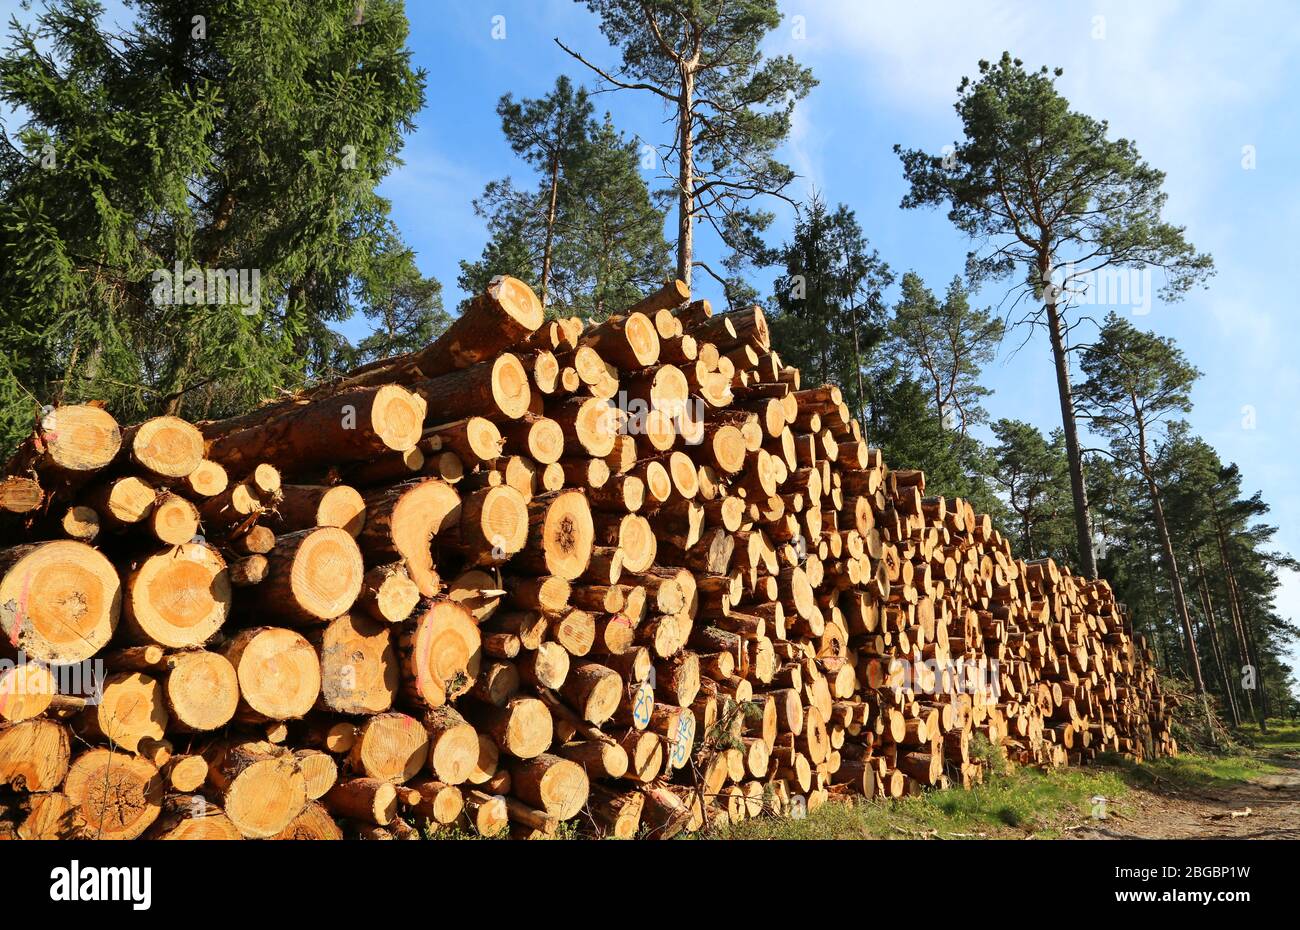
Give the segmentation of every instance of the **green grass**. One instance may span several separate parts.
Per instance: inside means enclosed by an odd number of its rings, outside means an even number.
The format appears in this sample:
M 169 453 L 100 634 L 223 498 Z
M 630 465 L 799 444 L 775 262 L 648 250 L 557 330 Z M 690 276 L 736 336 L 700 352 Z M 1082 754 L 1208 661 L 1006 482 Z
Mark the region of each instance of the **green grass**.
M 1019 769 L 968 791 L 959 790 L 936 791 L 897 800 L 828 804 L 812 812 L 805 819 L 759 818 L 716 830 L 709 836 L 728 839 L 801 839 L 1022 837 L 1030 835 L 1046 838 L 1057 836 L 1064 828 L 1091 818 L 1094 796 L 1105 796 L 1110 811 L 1117 811 L 1116 802 L 1127 790 L 1124 780 L 1115 772 L 1098 768 L 1053 770 Z
M 1101 762 L 1114 768 L 1128 784 L 1157 791 L 1164 787 L 1202 789 L 1211 789 L 1283 772 L 1283 768 L 1264 760 L 1245 750 L 1219 755 L 1184 754 L 1173 758 L 1164 758 L 1141 764 L 1117 757 L 1102 757 Z
M 1268 734 L 1247 733 L 1254 745 L 1215 755 L 1188 754 L 1141 764 L 1116 756 L 1104 755 L 1088 767 L 1044 771 L 1016 767 L 969 791 L 950 789 L 897 800 L 827 804 L 800 820 L 764 817 L 721 828 L 707 836 L 728 839 L 823 839 L 1017 837 L 1051 838 L 1091 818 L 1094 796 L 1106 797 L 1108 814 L 1126 816 L 1124 798 L 1133 787 L 1157 792 L 1170 789 L 1210 789 L 1287 771 L 1269 758 L 1280 753 L 1300 751 L 1300 726 L 1271 720 Z
M 1239 731 L 1248 741 L 1251 746 L 1263 752 L 1274 754 L 1283 754 L 1300 752 L 1300 722 L 1277 719 L 1269 719 L 1267 732 L 1262 732 L 1256 724 L 1243 725 Z

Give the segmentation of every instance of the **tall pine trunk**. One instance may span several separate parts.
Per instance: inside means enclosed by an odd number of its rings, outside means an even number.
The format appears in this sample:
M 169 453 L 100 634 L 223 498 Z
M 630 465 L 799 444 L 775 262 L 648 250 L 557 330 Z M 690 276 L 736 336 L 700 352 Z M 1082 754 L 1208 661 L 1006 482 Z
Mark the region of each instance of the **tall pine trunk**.
M 1217 739 L 1213 727 L 1213 719 L 1206 689 L 1193 627 L 1160 493 L 1154 478 L 1147 452 L 1145 428 L 1141 414 L 1135 405 L 1134 413 L 1138 424 L 1139 453 L 1141 470 L 1149 491 L 1156 526 L 1162 547 L 1176 608 L 1185 637 L 1188 657 L 1194 685 L 1201 698 L 1210 740 L 1217 745 Z
M 1241 716 L 1219 638 L 1217 618 L 1203 562 L 1198 548 L 1192 554 L 1198 577 L 1198 592 L 1209 632 L 1211 647 L 1234 728 L 1241 725 Z
M 1096 579 L 1098 575 L 1092 537 L 1090 516 L 1085 477 L 1070 380 L 1070 372 L 1062 321 L 1055 300 L 1046 304 L 1050 339 L 1054 360 L 1072 493 L 1080 572 L 1087 578 Z
M 1229 607 L 1239 654 L 1243 666 L 1251 666 L 1255 669 L 1254 683 L 1260 691 L 1261 700 L 1257 706 L 1250 689 L 1243 688 L 1251 716 L 1255 717 L 1263 732 L 1267 732 L 1266 713 L 1262 702 L 1263 688 L 1262 671 L 1255 656 L 1253 643 L 1247 635 L 1244 617 L 1241 607 L 1234 574 L 1227 550 L 1226 535 L 1216 504 L 1212 504 L 1219 547 L 1219 552 L 1229 603 Z
M 693 142 L 693 102 L 694 74 L 684 69 L 678 103 L 679 143 L 679 203 L 677 257 L 677 277 L 690 288 L 693 254 L 693 213 L 695 208 Z
M 550 175 L 550 184 L 549 201 L 540 288 L 540 299 L 543 309 L 549 305 L 549 283 L 550 279 L 555 226 L 557 213 L 560 161 L 558 151 L 552 155 Z

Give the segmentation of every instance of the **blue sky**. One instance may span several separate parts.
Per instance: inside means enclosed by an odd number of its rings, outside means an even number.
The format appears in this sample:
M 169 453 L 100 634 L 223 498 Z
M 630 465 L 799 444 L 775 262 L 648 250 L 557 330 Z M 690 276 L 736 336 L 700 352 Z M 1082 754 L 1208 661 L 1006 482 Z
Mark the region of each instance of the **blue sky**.
M 829 201 L 851 206 L 874 245 L 897 272 L 915 269 L 937 290 L 961 269 L 968 244 L 939 211 L 899 210 L 905 187 L 893 144 L 938 151 L 956 138 L 955 89 L 960 78 L 1006 49 L 1030 64 L 1064 67 L 1058 86 L 1076 108 L 1109 121 L 1114 134 L 1134 139 L 1146 160 L 1167 173 L 1168 219 L 1186 226 L 1192 243 L 1215 256 L 1218 275 L 1178 304 L 1156 303 L 1134 323 L 1175 338 L 1204 374 L 1195 390 L 1192 424 L 1225 458 L 1241 464 L 1247 489 L 1262 488 L 1284 549 L 1300 554 L 1299 373 L 1291 334 L 1299 317 L 1292 270 L 1300 229 L 1300 8 L 1286 1 L 1225 4 L 1147 0 L 1141 3 L 932 0 L 924 4 L 853 0 L 781 0 L 787 22 L 767 41 L 770 51 L 791 53 L 811 67 L 821 83 L 799 107 L 784 157 L 799 172 L 798 197 L 815 188 Z M 443 281 L 449 307 L 457 303 L 457 261 L 478 256 L 486 236 L 469 203 L 493 177 L 529 175 L 502 139 L 494 107 L 499 95 L 537 96 L 562 72 L 591 83 L 593 78 L 553 43 L 556 36 L 604 65 L 617 62 L 584 4 L 560 0 L 409 0 L 414 62 L 429 72 L 428 102 L 402 156 L 406 162 L 382 186 L 423 270 Z M 1021 338 L 1010 339 L 986 375 L 991 416 L 1024 418 L 1046 430 L 1060 423 L 1046 340 L 1037 336 L 1016 352 Z M 665 115 L 656 99 L 629 90 L 596 97 L 621 130 L 656 144 L 666 141 Z M 1280 603 L 1284 617 L 1300 615 L 1300 575 L 1287 576 Z M 791 211 L 778 204 L 771 240 L 783 239 L 791 227 Z M 721 295 L 702 277 L 696 292 L 717 300 Z M 0 15 L 20 12 L 14 0 L 0 0 Z M 702 233 L 704 258 L 716 257 L 715 245 Z M 347 324 L 348 335 L 364 335 L 363 321 Z M 989 289 L 981 301 L 996 304 L 1003 291 Z M 1242 166 L 1249 145 L 1254 167 Z

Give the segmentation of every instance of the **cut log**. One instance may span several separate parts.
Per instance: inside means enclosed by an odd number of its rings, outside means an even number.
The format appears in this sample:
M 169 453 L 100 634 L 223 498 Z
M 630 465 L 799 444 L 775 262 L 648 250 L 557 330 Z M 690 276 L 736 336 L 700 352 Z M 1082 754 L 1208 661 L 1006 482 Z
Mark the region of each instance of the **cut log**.
M 299 815 L 307 804 L 306 780 L 296 757 L 290 752 L 269 742 L 232 742 L 220 744 L 211 750 L 209 782 L 220 798 L 220 806 L 242 835 L 249 838 L 269 838 L 281 832 Z
M 317 704 L 320 709 L 343 714 L 373 715 L 387 710 L 394 704 L 400 684 L 400 667 L 388 626 L 354 614 L 346 614 L 331 621 L 321 629 L 310 631 L 307 637 L 319 653 L 321 673 L 321 691 Z
M 65 794 L 58 792 L 31 795 L 29 806 L 29 813 L 17 831 L 18 838 L 26 840 L 54 840 L 75 838 L 77 829 L 75 809 Z
M 459 713 L 448 706 L 427 710 L 423 720 L 423 726 L 428 735 L 428 767 L 438 780 L 448 785 L 458 785 L 468 780 L 478 767 L 480 758 L 479 733 Z
M 621 700 L 623 685 L 621 677 L 611 669 L 594 662 L 583 662 L 572 666 L 561 689 L 561 694 L 585 721 L 599 725 L 612 717 Z
M 91 657 L 107 644 L 117 625 L 122 599 L 120 582 L 116 569 L 102 554 L 81 542 L 55 541 L 0 550 L 0 649 L 20 651 L 31 659 L 56 664 L 75 664 Z
M 292 820 L 288 826 L 273 838 L 277 840 L 342 840 L 343 834 L 337 823 L 324 805 L 313 801 L 309 803 L 297 817 Z
M 53 720 L 38 718 L 0 728 L 0 785 L 8 785 L 15 789 L 31 793 L 57 790 L 69 772 L 70 740 L 68 728 Z
M 474 789 L 465 794 L 464 803 L 466 816 L 475 832 L 484 837 L 496 837 L 508 829 L 508 812 L 505 798 L 488 794 Z
M 91 736 L 134 754 L 138 751 L 141 741 L 147 739 L 162 740 L 169 720 L 161 684 L 153 677 L 140 672 L 121 672 L 107 676 L 104 681 L 98 703 L 88 708 L 83 717 L 83 725 Z
M 581 576 L 588 566 L 595 537 L 591 511 L 585 495 L 581 491 L 568 490 L 536 498 L 528 504 L 530 524 L 527 547 L 512 561 L 524 570 L 539 574 L 555 575 L 571 581 Z
M 268 554 L 267 578 L 249 590 L 248 602 L 256 608 L 261 617 L 293 624 L 310 624 L 337 617 L 349 610 L 360 593 L 364 574 L 362 555 L 356 543 L 346 530 L 335 527 L 315 527 L 278 537 L 275 548 Z
M 163 793 L 163 781 L 156 767 L 144 759 L 104 749 L 94 749 L 80 755 L 68 770 L 63 792 L 75 809 L 81 836 L 91 839 L 133 839 L 143 834 L 159 815 Z
M 424 767 L 430 751 L 430 737 L 419 720 L 399 712 L 388 712 L 369 717 L 359 730 L 357 739 L 350 752 L 349 761 L 353 770 L 372 778 L 399 784 L 409 781 Z M 476 757 L 477 744 L 475 736 L 474 753 Z
M 0 720 L 10 723 L 16 723 L 41 716 L 50 705 L 57 690 L 56 678 L 44 664 L 27 661 L 11 665 L 0 665 Z
M 463 370 L 415 382 L 412 386 L 428 406 L 428 422 L 436 424 L 465 418 L 480 417 L 498 421 L 517 419 L 529 411 L 531 391 L 527 370 L 516 356 L 506 353 L 491 361 L 485 361 Z
M 143 558 L 126 576 L 123 624 L 127 638 L 136 643 L 152 643 L 169 648 L 186 648 L 203 645 L 223 626 L 231 608 L 232 597 L 230 576 L 224 561 L 215 549 L 201 543 L 189 543 Z
M 529 515 L 527 502 L 520 492 L 508 485 L 479 489 L 462 500 L 459 518 L 439 540 L 440 545 L 454 550 L 471 566 L 483 566 L 504 562 L 522 549 L 528 537 Z
M 422 595 L 429 597 L 437 595 L 441 586 L 433 562 L 430 543 L 438 533 L 459 519 L 460 497 L 451 485 L 439 479 L 428 479 L 394 486 L 366 496 L 367 523 L 357 540 L 368 561 L 379 564 L 401 561 Z
M 538 756 L 551 746 L 554 735 L 554 727 L 550 712 L 543 702 L 535 698 L 524 696 L 518 696 L 511 699 L 502 707 L 486 705 L 471 712 L 478 727 L 493 740 L 501 751 L 518 759 L 530 759 Z
M 168 797 L 163 803 L 160 815 L 146 834 L 149 839 L 170 840 L 242 840 L 242 836 L 233 823 L 221 810 L 200 795 Z
M 286 484 L 281 489 L 281 496 L 269 518 L 269 524 L 277 532 L 290 532 L 319 526 L 342 528 L 355 538 L 361 532 L 366 520 L 366 504 L 360 493 L 348 485 L 320 486 Z
M 158 416 L 122 431 L 121 459 L 155 480 L 182 479 L 191 474 L 204 458 L 204 441 L 201 432 L 192 424 L 173 416 Z
M 586 772 L 578 764 L 558 756 L 544 753 L 535 757 L 514 762 L 511 766 L 512 792 L 525 803 L 562 821 L 574 817 L 587 802 L 590 784 Z
M 563 454 L 565 445 L 565 435 L 560 423 L 546 417 L 529 414 L 518 420 L 505 423 L 501 429 L 507 451 L 514 454 L 526 455 L 543 465 L 558 462 Z
M 256 464 L 264 462 L 282 468 L 302 469 L 345 462 L 363 461 L 384 453 L 409 451 L 419 442 L 426 410 L 421 398 L 402 387 L 392 384 L 358 389 L 305 402 L 291 402 L 229 420 L 204 422 L 199 426 L 208 442 L 207 457 L 237 474 L 248 473 Z
M 502 275 L 493 278 L 484 293 L 473 298 L 464 307 L 459 316 L 430 346 L 411 357 L 413 364 L 428 375 L 466 367 L 490 358 L 525 338 L 542 326 L 544 318 L 542 305 L 530 287 L 518 278 Z
M 321 690 L 321 667 L 319 657 L 309 642 L 293 630 L 271 627 L 257 627 L 240 631 L 219 650 L 231 663 L 237 673 L 240 697 L 237 716 L 246 723 L 297 719 L 306 714 L 316 702 Z
M 34 478 L 19 476 L 0 477 L 0 512 L 14 514 L 27 514 L 39 509 L 44 501 L 44 494 L 38 481 Z
M 111 463 L 119 452 L 122 442 L 121 430 L 116 420 L 106 411 L 94 405 L 63 405 L 45 414 L 40 422 L 38 432 L 21 446 L 5 470 L 9 475 L 23 475 L 33 471 L 44 477 L 43 486 L 76 485 Z
M 405 630 L 401 635 L 399 645 L 404 696 L 418 706 L 436 708 L 469 691 L 478 672 L 481 659 L 482 638 L 468 610 L 455 602 L 444 600 L 435 602 L 413 623 L 413 629 Z
M 634 370 L 653 365 L 658 361 L 660 349 L 659 336 L 652 321 L 642 313 L 634 312 L 625 317 L 612 318 L 587 332 L 582 339 L 583 344 L 595 350 L 605 361 L 626 370 Z
M 339 771 L 338 763 L 328 753 L 313 749 L 300 749 L 294 753 L 305 780 L 307 796 L 312 801 L 322 798 L 337 783 Z
M 363 579 L 362 589 L 356 604 L 372 618 L 383 623 L 400 623 L 409 617 L 419 602 L 420 592 L 402 564 L 376 565 L 368 570 Z
M 197 508 L 188 500 L 176 494 L 162 492 L 155 501 L 148 519 L 149 528 L 153 536 L 160 542 L 166 545 L 179 545 L 190 542 L 195 539 L 199 528 L 199 513 Z
M 619 792 L 598 784 L 592 784 L 589 805 L 601 835 L 617 839 L 631 839 L 637 836 L 640 829 L 645 796 L 637 791 Z

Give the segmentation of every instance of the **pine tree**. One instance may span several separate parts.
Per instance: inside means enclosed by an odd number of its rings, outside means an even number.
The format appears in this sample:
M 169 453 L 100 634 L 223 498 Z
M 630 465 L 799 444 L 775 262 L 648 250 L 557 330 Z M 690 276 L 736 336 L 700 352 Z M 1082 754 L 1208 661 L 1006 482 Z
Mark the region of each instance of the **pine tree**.
M 593 110 L 587 90 L 581 86 L 575 90 L 568 76 L 561 75 L 557 78 L 554 90 L 543 98 L 514 101 L 510 93 L 502 97 L 497 108 L 503 131 L 513 151 L 544 174 L 543 196 L 538 199 L 544 212 L 543 224 L 544 234 L 539 282 L 539 296 L 544 306 L 549 303 L 552 261 L 556 224 L 559 216 L 562 182 L 571 180 L 575 160 L 587 141 Z
M 1070 355 L 1071 310 L 1080 302 L 1105 303 L 1109 295 L 1099 293 L 1116 270 L 1161 268 L 1167 276 L 1160 295 L 1173 301 L 1212 272 L 1212 258 L 1195 252 L 1181 229 L 1162 220 L 1164 175 L 1141 160 L 1131 140 L 1107 138 L 1108 124 L 1071 109 L 1054 85 L 1061 70 L 1029 72 L 1006 52 L 997 63 L 979 62 L 979 80 L 962 79 L 955 108 L 962 122 L 965 139 L 940 156 L 895 146 L 911 188 L 901 203 L 904 208 L 949 204 L 949 220 L 988 250 L 970 253 L 968 267 L 973 282 L 1022 275 L 1017 301 L 1027 298 L 1031 307 L 1016 325 L 1046 328 L 1052 350 L 1070 472 L 1080 564 L 1086 577 L 1096 577 L 1084 465 L 1071 392 Z
M 789 134 L 792 107 L 816 84 L 810 72 L 789 56 L 765 57 L 760 48 L 763 39 L 782 22 L 776 0 L 579 0 L 600 17 L 602 34 L 623 53 L 621 67 L 613 71 L 600 68 L 556 39 L 563 49 L 615 88 L 643 91 L 658 97 L 670 110 L 674 133 L 664 161 L 677 167 L 670 177 L 677 199 L 677 277 L 690 285 L 693 267 L 701 266 L 721 282 L 734 281 L 740 267 L 760 255 L 760 233 L 771 223 L 771 214 L 750 207 L 762 195 L 782 196 L 795 175 L 775 157 L 775 150 Z M 709 268 L 694 255 L 694 229 L 697 222 L 707 223 L 732 252 L 726 275 Z
M 934 414 L 944 425 L 966 434 L 969 426 L 988 419 L 979 401 L 991 393 L 978 382 L 982 367 L 992 361 L 1004 332 L 1003 323 L 986 309 L 970 308 L 968 292 L 957 277 L 953 279 L 943 301 L 939 302 L 917 273 L 907 272 L 902 281 L 902 298 L 896 306 L 890 326 L 891 346 L 897 357 L 908 360 L 918 378 L 928 385 L 934 401 Z
M 164 411 L 199 416 L 231 413 L 285 386 L 300 382 L 340 347 L 331 324 L 346 318 L 413 279 L 406 251 L 375 188 L 391 168 L 423 100 L 424 75 L 411 67 L 404 10 L 397 0 L 373 0 L 357 25 L 352 4 L 317 1 L 257 4 L 220 0 L 199 9 L 178 0 L 148 0 L 134 5 L 135 17 L 117 33 L 102 23 L 103 9 L 89 0 L 53 0 L 28 27 L 12 21 L 9 46 L 0 56 L 0 99 L 26 122 L 0 132 L 0 377 L 0 444 L 8 445 L 28 430 L 39 403 L 103 399 L 125 421 Z M 425 287 L 419 313 L 434 316 L 433 288 Z
M 991 426 L 997 442 L 989 451 L 995 466 L 989 470 L 989 478 L 1005 495 L 1018 532 L 1017 549 L 1026 558 L 1051 557 L 1062 560 L 1072 554 L 1073 543 L 1069 523 L 1069 484 L 1063 437 L 1059 430 L 1053 432 L 1049 440 L 1031 424 L 1017 420 L 1001 419 Z
M 868 392 L 863 370 L 887 332 L 883 292 L 893 281 L 892 273 L 867 240 L 852 211 L 842 204 L 831 213 L 822 199 L 816 195 L 800 213 L 791 242 L 776 252 L 775 259 L 785 270 L 774 282 L 772 332 L 783 360 L 801 369 L 812 383 L 838 383 L 849 397 L 851 409 L 865 422 Z
M 663 236 L 664 213 L 657 208 L 638 167 L 637 145 L 616 130 L 608 114 L 600 123 L 591 118 L 586 89 L 573 90 L 568 78 L 560 78 L 553 93 L 544 99 L 514 104 L 509 95 L 502 98 L 503 129 L 514 150 L 543 170 L 537 188 L 520 187 L 510 178 L 491 181 L 474 204 L 476 212 L 488 220 L 489 239 L 478 262 L 462 261 L 458 283 L 467 294 L 477 294 L 495 274 L 509 273 L 546 292 L 548 313 L 574 313 L 599 320 L 633 303 L 664 280 L 668 273 L 668 247 Z
M 888 364 L 873 368 L 870 408 L 866 431 L 871 444 L 879 447 L 891 468 L 918 469 L 926 472 L 926 494 L 965 498 L 979 513 L 989 513 L 999 530 L 1012 524 L 1004 505 L 993 492 L 986 478 L 992 467 L 987 450 L 972 437 L 947 428 L 934 416 L 928 387 Z
M 578 183 L 572 183 L 567 193 L 558 261 L 565 270 L 563 304 L 585 317 L 600 320 L 637 302 L 645 293 L 658 287 L 670 274 L 669 248 L 663 236 L 664 213 L 656 207 L 639 169 L 637 144 L 616 131 L 608 114 L 603 121 L 592 129 L 577 158 Z
M 1158 429 L 1176 413 L 1191 411 L 1190 389 L 1199 374 L 1172 341 L 1137 329 L 1113 312 L 1106 317 L 1097 340 L 1083 354 L 1080 365 L 1088 380 L 1077 389 L 1080 406 L 1094 431 L 1110 440 L 1112 457 L 1119 464 L 1138 473 L 1145 484 L 1174 602 L 1181 623 L 1193 682 L 1203 701 L 1208 724 L 1211 716 L 1194 630 L 1167 517 L 1164 508 L 1152 451 Z
M 486 218 L 489 236 L 479 260 L 472 262 L 462 258 L 457 282 L 467 301 L 484 290 L 495 276 L 505 274 L 518 278 L 536 290 L 540 289 L 541 249 L 538 244 L 544 241 L 538 220 L 543 214 L 542 200 L 536 193 L 528 194 L 517 189 L 510 177 L 488 183 L 482 196 L 473 202 L 476 214 Z

